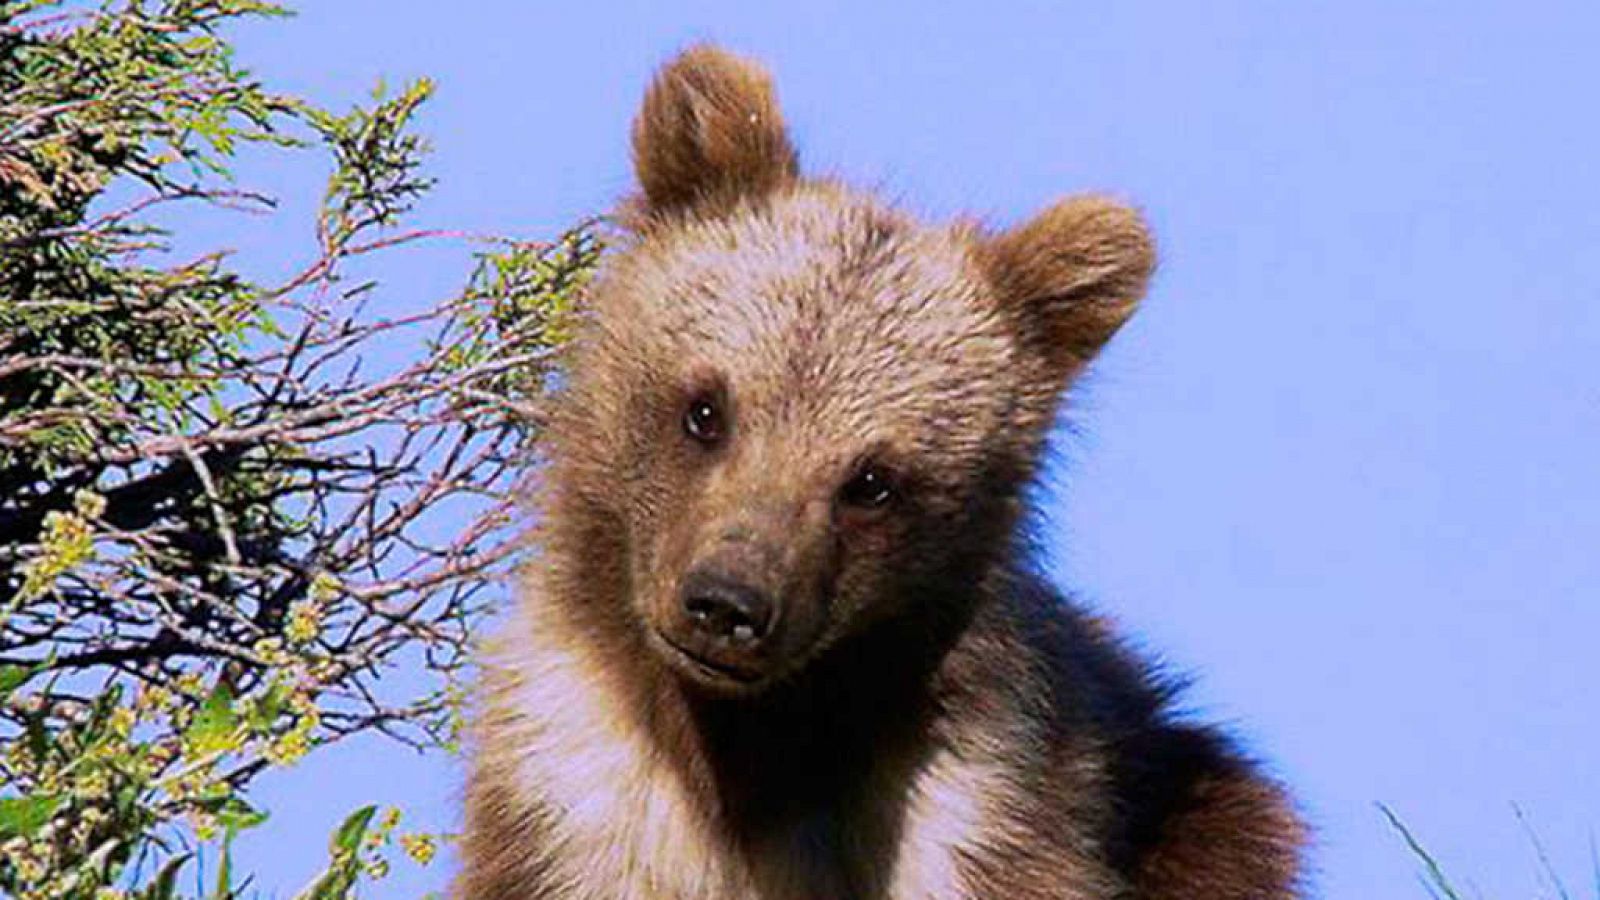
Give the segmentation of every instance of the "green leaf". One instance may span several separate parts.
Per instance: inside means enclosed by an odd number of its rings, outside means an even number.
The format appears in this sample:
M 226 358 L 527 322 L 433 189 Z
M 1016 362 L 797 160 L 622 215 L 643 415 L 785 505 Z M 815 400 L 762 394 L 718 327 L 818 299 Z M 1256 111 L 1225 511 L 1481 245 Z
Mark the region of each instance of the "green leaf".
M 329 849 L 332 858 L 327 868 L 295 896 L 293 900 L 342 900 L 349 897 L 360 868 L 359 848 L 376 811 L 377 806 L 366 806 L 349 815 L 335 832 L 330 841 Z
M 224 682 L 220 681 L 195 714 L 184 736 L 185 741 L 194 754 L 203 755 L 228 748 L 239 718 L 233 708 L 233 696 L 231 688 Z
M 271 728 L 288 708 L 290 690 L 282 684 L 274 684 L 261 694 L 251 708 L 249 722 L 252 729 L 261 733 Z
M 193 853 L 185 853 L 169 860 L 164 864 L 150 884 L 138 895 L 144 900 L 174 900 L 177 884 L 177 879 L 181 870 L 193 857 Z
M 44 715 L 40 713 L 25 716 L 25 737 L 30 754 L 37 760 L 43 760 L 56 756 L 59 748 L 51 739 L 44 722 Z
M 0 666 L 0 700 L 9 697 L 11 693 L 43 669 L 43 665 L 28 665 L 9 664 Z
M 33 795 L 24 797 L 0 798 L 0 837 L 8 838 L 15 837 L 33 838 L 64 803 L 65 798 L 59 795 Z
M 337 856 L 343 854 L 353 855 L 357 853 L 371 821 L 377 810 L 374 804 L 359 809 L 346 818 L 330 841 L 330 852 Z
M 123 692 L 122 685 L 112 685 L 94 700 L 89 719 L 80 732 L 80 738 L 86 746 L 97 744 L 106 734 L 112 712 L 120 705 Z
M 233 795 L 229 795 L 203 804 L 205 808 L 215 816 L 218 821 L 230 835 L 259 826 L 269 818 L 268 813 L 256 809 L 240 797 Z
M 231 848 L 234 834 L 230 831 L 223 840 L 213 896 L 217 898 L 230 898 L 233 893 Z

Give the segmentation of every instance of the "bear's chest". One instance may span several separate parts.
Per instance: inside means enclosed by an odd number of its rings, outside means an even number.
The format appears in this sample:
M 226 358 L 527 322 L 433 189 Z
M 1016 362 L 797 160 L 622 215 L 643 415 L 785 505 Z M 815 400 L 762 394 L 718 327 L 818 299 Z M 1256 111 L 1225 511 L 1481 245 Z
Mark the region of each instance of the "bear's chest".
M 537 801 L 545 846 L 541 848 L 543 880 L 559 888 L 553 895 L 564 898 L 638 898 L 770 898 L 774 900 L 856 896 L 835 836 L 841 823 L 823 818 L 771 830 L 757 838 L 734 838 L 713 820 L 702 798 L 691 797 L 677 770 L 649 749 L 625 739 L 592 734 L 575 753 L 528 753 L 521 767 L 524 787 Z
M 539 822 L 540 846 L 529 848 L 530 865 L 553 890 L 546 895 L 564 898 L 752 898 L 881 897 L 956 898 L 968 896 L 970 862 L 1008 835 L 993 800 L 1004 793 L 1005 771 L 999 766 L 943 752 L 930 754 L 915 770 L 875 782 L 866 800 L 836 805 L 821 801 L 802 815 L 753 832 L 727 828 L 714 820 L 715 799 L 693 794 L 680 766 L 630 723 L 618 717 L 577 660 L 552 652 L 516 691 L 516 792 L 531 803 L 524 814 Z

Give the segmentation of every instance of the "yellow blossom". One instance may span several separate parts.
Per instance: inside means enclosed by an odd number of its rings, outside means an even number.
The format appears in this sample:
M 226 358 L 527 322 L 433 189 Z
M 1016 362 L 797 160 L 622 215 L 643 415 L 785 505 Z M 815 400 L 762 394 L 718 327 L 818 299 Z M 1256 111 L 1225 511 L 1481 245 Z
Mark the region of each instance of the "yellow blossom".
M 297 690 L 290 695 L 289 704 L 292 709 L 303 717 L 315 717 L 320 724 L 320 715 L 313 696 L 304 690 Z
M 308 736 L 297 727 L 282 735 L 269 744 L 263 751 L 263 756 L 270 762 L 276 765 L 287 766 L 294 764 L 310 750 L 310 742 Z
M 82 799 L 93 800 L 103 799 L 109 796 L 110 790 L 110 781 L 107 773 L 102 767 L 91 770 L 76 780 L 72 791 L 74 795 Z
M 399 822 L 401 815 L 399 808 L 390 806 L 386 808 L 380 816 L 374 828 L 365 835 L 364 843 L 370 849 L 375 849 L 382 846 L 388 841 L 393 830 Z
M 44 873 L 44 863 L 37 857 L 30 855 L 12 857 L 11 861 L 15 867 L 17 873 L 22 881 L 29 882 L 37 881 Z
M 320 606 L 333 599 L 338 593 L 340 589 L 340 584 L 336 576 L 326 572 L 320 572 L 312 578 L 308 593 L 308 600 Z
M 275 637 L 266 637 L 258 640 L 252 645 L 252 650 L 265 664 L 276 666 L 286 665 L 291 661 L 292 657 L 284 651 L 282 640 Z
M 396 807 L 391 806 L 385 809 L 378 823 L 378 830 L 385 835 L 393 830 L 399 822 L 402 814 L 400 810 Z
M 296 601 L 290 608 L 284 633 L 292 644 L 305 644 L 316 638 L 320 632 L 322 611 L 319 603 L 309 599 Z
M 106 510 L 107 502 L 104 496 L 89 490 L 80 490 L 74 493 L 74 508 L 81 516 L 87 519 L 94 519 L 100 517 Z
M 159 712 L 169 708 L 172 702 L 172 695 L 162 687 L 154 685 L 146 685 L 138 693 L 135 699 L 134 708 L 141 718 L 153 713 Z
M 204 693 L 204 683 L 199 673 L 195 672 L 185 672 L 175 680 L 175 686 L 182 693 L 188 696 L 197 697 Z
M 417 863 L 424 866 L 428 865 L 436 854 L 436 845 L 434 839 L 430 834 L 403 834 L 398 840 L 406 853 Z
M 135 713 L 132 709 L 120 706 L 112 711 L 108 723 L 111 731 L 119 737 L 126 738 L 131 732 L 137 720 Z
M 40 554 L 23 565 L 24 580 L 17 597 L 24 602 L 43 596 L 50 591 L 59 577 L 90 558 L 93 553 L 93 533 L 89 522 L 80 515 L 58 511 L 45 514 L 40 541 Z

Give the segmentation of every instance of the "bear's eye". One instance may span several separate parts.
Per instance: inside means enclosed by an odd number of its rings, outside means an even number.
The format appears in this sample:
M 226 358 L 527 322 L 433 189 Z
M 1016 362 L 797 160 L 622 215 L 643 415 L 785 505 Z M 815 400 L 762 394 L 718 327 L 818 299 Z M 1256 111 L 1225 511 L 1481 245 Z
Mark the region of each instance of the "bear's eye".
M 683 426 L 686 433 L 700 443 L 709 445 L 721 441 L 724 431 L 722 414 L 715 401 L 710 395 L 699 395 L 691 401 L 684 415 Z
M 839 498 L 846 505 L 860 509 L 876 509 L 887 505 L 895 496 L 895 487 L 889 473 L 884 469 L 875 465 L 867 465 L 860 468 L 841 488 Z

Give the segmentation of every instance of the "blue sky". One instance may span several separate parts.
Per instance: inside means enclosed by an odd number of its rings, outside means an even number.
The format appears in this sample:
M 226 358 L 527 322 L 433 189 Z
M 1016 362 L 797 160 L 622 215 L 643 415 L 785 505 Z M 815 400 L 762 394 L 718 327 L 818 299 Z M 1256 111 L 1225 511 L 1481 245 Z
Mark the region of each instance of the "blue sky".
M 1055 2 L 945 9 L 928 4 L 812 2 L 775 12 L 757 4 L 407 4 L 347 0 L 308 6 L 298 19 L 240 30 L 241 60 L 278 86 L 336 105 L 359 98 L 377 79 L 432 75 L 440 89 L 424 120 L 441 185 L 420 212 L 426 224 L 540 237 L 605 207 L 629 188 L 626 129 L 649 71 L 686 42 L 712 38 L 769 63 L 807 167 L 875 187 L 930 217 L 967 211 L 1010 222 L 1070 191 L 1109 190 L 1143 206 L 1159 235 L 1163 264 L 1145 307 L 1109 349 L 1073 403 L 1073 432 L 1060 435 L 1046 499 L 1053 572 L 1197 683 L 1189 705 L 1232 726 L 1292 787 L 1317 830 L 1315 897 L 1422 898 L 1413 863 L 1375 809 L 1393 806 L 1458 877 L 1493 898 L 1541 895 L 1536 857 L 1511 808 L 1519 803 L 1569 884 L 1590 891 L 1589 839 L 1600 827 L 1600 652 L 1600 123 L 1593 111 L 1600 70 L 1600 8 L 1591 3 L 1094 4 Z M 286 897 L 316 868 L 328 828 L 359 801 L 400 801 L 419 822 L 449 827 L 460 772 L 452 762 L 369 741 L 337 748 L 262 783 L 276 817 L 243 848 L 260 886 Z M 274 270 L 310 247 L 307 211 L 319 191 L 316 172 L 246 167 L 246 177 L 283 195 L 283 214 L 234 231 L 247 264 Z M 390 274 L 393 302 L 417 303 L 446 293 L 466 272 L 458 252 L 418 253 Z M 372 896 L 414 896 L 444 878 L 401 866 Z

